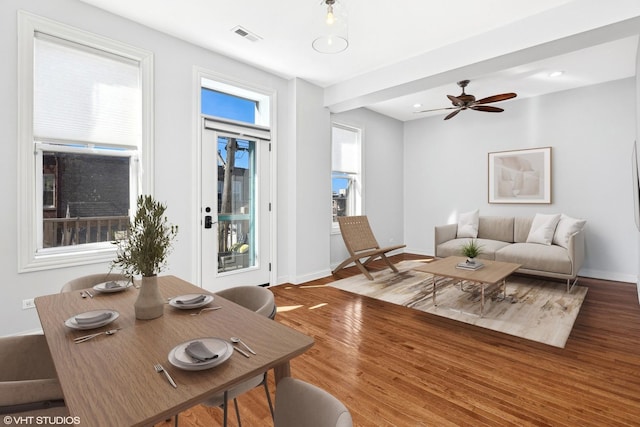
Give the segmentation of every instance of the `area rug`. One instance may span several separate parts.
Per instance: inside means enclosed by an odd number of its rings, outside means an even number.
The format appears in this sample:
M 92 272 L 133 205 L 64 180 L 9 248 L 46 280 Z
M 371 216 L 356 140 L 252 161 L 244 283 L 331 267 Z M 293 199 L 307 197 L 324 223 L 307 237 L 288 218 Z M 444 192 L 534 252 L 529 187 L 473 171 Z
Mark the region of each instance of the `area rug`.
M 433 305 L 432 297 L 433 285 L 432 275 L 412 270 L 412 268 L 426 261 L 416 260 L 397 263 L 399 274 L 388 269 L 372 273 L 374 280 L 370 281 L 362 274 L 330 283 L 330 286 L 350 292 L 367 296 L 489 329 L 558 347 L 564 348 L 587 291 L 586 287 L 576 286 L 567 294 L 565 282 L 557 282 L 516 275 L 511 276 L 507 279 L 506 298 L 498 288 L 485 294 L 484 316 L 480 317 L 480 290 L 475 286 L 466 284 L 462 286 L 440 281 L 436 283 L 437 292 L 436 296 L 437 306 Z

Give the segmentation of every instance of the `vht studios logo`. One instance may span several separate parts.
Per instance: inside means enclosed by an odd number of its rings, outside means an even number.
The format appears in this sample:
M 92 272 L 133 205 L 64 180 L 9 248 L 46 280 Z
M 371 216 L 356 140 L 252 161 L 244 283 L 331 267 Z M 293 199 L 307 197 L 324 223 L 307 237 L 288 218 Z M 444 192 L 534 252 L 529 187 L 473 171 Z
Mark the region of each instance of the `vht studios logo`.
M 75 417 L 69 416 L 65 417 L 61 416 L 12 416 L 7 415 L 3 419 L 5 425 L 67 425 L 80 424 L 80 417 Z

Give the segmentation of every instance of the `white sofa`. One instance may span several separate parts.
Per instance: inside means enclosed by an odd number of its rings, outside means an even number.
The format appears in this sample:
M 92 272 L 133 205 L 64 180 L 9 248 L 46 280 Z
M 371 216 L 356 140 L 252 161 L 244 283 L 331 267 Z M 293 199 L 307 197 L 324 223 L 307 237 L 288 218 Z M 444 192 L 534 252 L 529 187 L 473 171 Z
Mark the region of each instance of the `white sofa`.
M 584 229 L 585 221 L 558 215 L 554 225 L 547 221 L 547 229 L 538 228 L 532 231 L 532 225 L 539 225 L 543 220 L 553 220 L 552 215 L 538 215 L 534 218 L 514 217 L 477 217 L 476 241 L 482 247 L 482 253 L 478 258 L 522 264 L 522 267 L 516 272 L 566 280 L 568 293 L 577 281 L 577 276 L 583 264 L 585 250 Z M 435 226 L 435 255 L 439 258 L 461 254 L 461 247 L 473 238 L 473 227 L 469 230 L 468 224 L 459 223 Z M 545 237 L 540 241 L 541 233 L 545 233 Z

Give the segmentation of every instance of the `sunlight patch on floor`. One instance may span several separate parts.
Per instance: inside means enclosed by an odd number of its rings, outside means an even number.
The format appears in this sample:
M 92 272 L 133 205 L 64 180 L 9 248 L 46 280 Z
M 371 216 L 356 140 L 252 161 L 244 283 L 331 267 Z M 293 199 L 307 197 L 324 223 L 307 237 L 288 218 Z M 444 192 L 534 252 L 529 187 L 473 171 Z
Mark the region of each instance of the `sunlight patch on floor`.
M 297 309 L 303 307 L 303 305 L 292 305 L 290 306 L 279 306 L 277 307 L 277 311 L 278 313 L 292 311 Z
M 328 303 L 321 303 L 314 306 L 310 307 L 309 306 L 309 310 L 311 310 L 323 307 L 324 306 L 328 305 Z

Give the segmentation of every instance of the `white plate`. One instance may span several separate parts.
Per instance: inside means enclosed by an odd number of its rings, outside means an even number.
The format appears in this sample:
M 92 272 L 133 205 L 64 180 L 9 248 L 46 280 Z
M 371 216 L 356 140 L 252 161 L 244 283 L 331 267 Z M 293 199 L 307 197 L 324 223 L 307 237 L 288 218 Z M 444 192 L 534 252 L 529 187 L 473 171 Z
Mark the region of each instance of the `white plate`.
M 103 309 L 99 309 L 101 310 L 96 310 L 77 314 L 71 317 L 64 322 L 65 326 L 74 329 L 80 330 L 93 329 L 101 327 L 106 325 L 114 321 L 119 317 L 119 313 L 115 310 Z M 78 324 L 76 320 L 76 316 L 82 315 L 86 315 L 88 317 L 97 316 L 101 314 L 106 312 L 111 313 L 110 317 L 94 323 L 86 323 Z
M 221 364 L 230 358 L 233 352 L 233 347 L 231 343 L 225 340 L 218 338 L 201 338 L 197 339 L 191 340 L 182 343 L 173 348 L 169 353 L 168 358 L 169 362 L 174 366 L 181 369 L 195 371 L 208 369 Z M 200 341 L 212 352 L 219 356 L 211 361 L 203 362 L 194 362 L 192 358 L 184 352 L 186 348 L 192 341 Z
M 189 304 L 178 303 L 177 301 L 185 300 L 189 300 L 205 294 L 187 294 L 185 295 L 181 295 L 173 298 L 169 301 L 169 305 L 175 308 L 182 309 L 190 309 L 199 308 L 211 303 L 215 298 L 211 295 L 206 295 L 203 301 L 197 303 Z
M 116 281 L 111 281 L 100 283 L 94 286 L 93 285 L 93 289 L 99 292 L 104 293 L 108 293 L 119 292 L 124 290 L 131 286 L 131 282 L 126 280 L 114 280 Z M 118 284 L 118 287 L 111 287 L 110 289 L 106 284 L 114 282 Z

